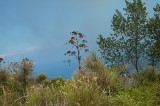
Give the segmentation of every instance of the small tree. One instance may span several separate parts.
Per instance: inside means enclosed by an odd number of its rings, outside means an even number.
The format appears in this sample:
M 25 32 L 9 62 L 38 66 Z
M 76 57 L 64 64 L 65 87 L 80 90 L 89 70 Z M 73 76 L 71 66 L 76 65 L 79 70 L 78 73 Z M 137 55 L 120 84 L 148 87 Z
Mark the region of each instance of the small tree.
M 134 66 L 137 72 L 139 72 L 140 60 L 144 56 L 147 43 L 145 42 L 146 40 L 147 35 L 146 31 L 147 17 L 146 7 L 145 6 L 143 2 L 142 4 L 142 0 L 133 0 L 133 2 L 128 2 L 130 1 L 125 0 L 126 4 L 126 7 L 123 9 L 125 13 L 124 15 L 118 10 L 115 11 L 117 12 L 113 15 L 111 29 L 112 27 L 113 32 L 111 35 L 112 38 L 110 39 L 107 38 L 107 43 L 110 41 L 115 41 L 114 43 L 112 42 L 110 44 L 115 47 L 114 45 L 116 44 L 116 48 L 116 49 L 109 48 L 111 51 L 108 52 L 114 51 L 113 52 L 116 50 L 116 57 L 123 56 L 124 56 L 123 60 L 124 62 L 124 60 L 128 62 L 128 64 L 132 63 Z M 102 42 L 103 41 L 99 41 L 97 42 Z M 100 46 L 101 43 L 98 45 Z M 117 46 L 119 43 L 120 45 Z M 117 49 L 117 48 L 118 47 L 120 49 Z M 120 50 L 121 48 L 121 51 L 118 51 Z
M 80 71 L 81 67 L 82 54 L 83 56 L 82 52 L 86 53 L 86 52 L 90 51 L 87 49 L 86 43 L 88 42 L 84 39 L 85 37 L 85 35 L 77 31 L 73 31 L 71 34 L 72 36 L 68 42 L 69 43 L 65 43 L 68 44 L 72 45 L 75 49 L 76 50 L 68 51 L 64 54 L 67 55 L 76 57 L 76 59 L 78 62 L 78 68 Z M 72 61 L 70 60 L 66 61 L 70 63 Z

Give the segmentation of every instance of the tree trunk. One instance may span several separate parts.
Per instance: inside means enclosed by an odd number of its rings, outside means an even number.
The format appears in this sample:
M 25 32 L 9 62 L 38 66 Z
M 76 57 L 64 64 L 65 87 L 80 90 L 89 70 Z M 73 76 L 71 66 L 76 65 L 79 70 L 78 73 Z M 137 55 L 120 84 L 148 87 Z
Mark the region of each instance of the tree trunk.
M 139 72 L 138 63 L 138 34 L 136 30 L 136 34 L 135 45 L 135 49 L 136 47 L 135 52 L 135 66 L 137 73 Z
M 138 11 L 140 10 L 137 10 L 136 12 L 135 21 L 134 19 L 135 23 L 136 30 L 135 37 L 136 35 L 135 44 L 135 49 L 136 47 L 135 54 L 135 66 L 137 73 L 139 72 L 138 63 L 139 58 L 138 57 L 138 34 L 139 36 L 138 29 L 139 31 L 138 27 L 138 23 L 137 22 L 139 13 L 138 15 Z M 138 1 L 136 0 L 136 7 L 139 7 L 137 5 Z
M 80 71 L 81 67 L 81 62 L 80 51 L 78 49 L 78 68 Z

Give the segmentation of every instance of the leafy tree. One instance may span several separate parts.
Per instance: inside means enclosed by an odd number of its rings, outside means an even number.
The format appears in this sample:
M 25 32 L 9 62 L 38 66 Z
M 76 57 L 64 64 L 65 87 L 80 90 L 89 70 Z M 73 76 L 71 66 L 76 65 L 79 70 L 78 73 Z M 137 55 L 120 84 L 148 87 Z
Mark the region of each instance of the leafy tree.
M 160 61 L 160 6 L 158 3 L 154 9 L 153 7 L 154 11 L 154 17 L 150 18 L 150 19 L 147 26 L 149 34 L 150 34 L 150 44 L 147 51 L 147 54 L 149 58 L 150 63 L 152 66 L 156 66 Z
M 112 37 L 109 37 L 105 38 L 101 35 L 99 35 L 97 43 L 99 46 L 100 50 L 99 50 L 102 56 L 102 57 L 107 65 L 111 66 L 115 65 L 113 66 L 117 66 L 122 63 L 125 63 L 125 57 L 123 56 L 126 56 L 122 53 L 124 49 L 122 47 L 123 45 L 124 44 Z
M 74 31 L 71 33 L 72 36 L 68 42 L 69 43 L 65 43 L 68 44 L 72 45 L 75 49 L 76 50 L 68 51 L 64 54 L 67 55 L 72 56 L 76 57 L 76 58 L 78 62 L 78 67 L 80 71 L 81 68 L 81 62 L 83 53 L 82 55 L 83 51 L 85 53 L 89 51 L 87 48 L 87 44 L 86 46 L 87 41 L 83 38 L 85 38 L 85 35 L 77 31 L 78 32 Z M 68 60 L 69 63 L 72 61 Z
M 123 56 L 123 61 L 131 62 L 134 66 L 137 72 L 139 72 L 140 60 L 144 53 L 145 53 L 144 51 L 147 44 L 146 42 L 145 44 L 146 36 L 147 36 L 146 29 L 147 20 L 146 17 L 147 17 L 146 8 L 142 2 L 141 0 L 133 0 L 133 2 L 125 1 L 126 3 L 126 8 L 123 9 L 125 13 L 122 16 L 122 13 L 118 10 L 116 10 L 116 12 L 113 16 L 112 21 L 112 25 L 111 25 L 113 32 L 113 34 L 111 34 L 112 38 L 107 38 L 109 43 L 110 41 L 112 46 L 116 45 L 112 42 L 113 38 L 117 43 L 118 41 L 118 48 L 116 51 L 119 53 L 116 53 L 115 57 Z M 112 50 L 108 52 L 115 52 L 114 50 L 110 49 Z M 101 40 L 98 42 L 102 42 Z M 102 50 L 104 50 L 103 48 Z

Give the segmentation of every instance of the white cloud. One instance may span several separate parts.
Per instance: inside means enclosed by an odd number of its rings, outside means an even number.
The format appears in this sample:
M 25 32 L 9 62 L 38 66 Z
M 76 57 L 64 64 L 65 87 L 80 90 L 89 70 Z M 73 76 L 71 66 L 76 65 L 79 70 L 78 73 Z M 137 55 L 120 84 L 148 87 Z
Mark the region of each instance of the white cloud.
M 34 46 L 32 47 L 30 47 L 26 49 L 26 52 L 30 52 L 40 50 L 42 48 Z
M 11 56 L 16 54 L 11 53 L 7 52 L 9 53 L 0 54 L 0 57 L 6 57 Z
M 26 50 L 15 52 L 16 51 L 9 52 L 2 54 L 0 54 L 0 57 L 7 57 L 11 56 L 22 55 L 23 54 L 32 52 L 37 51 L 41 49 L 40 47 L 33 46 L 31 47 L 24 49 Z

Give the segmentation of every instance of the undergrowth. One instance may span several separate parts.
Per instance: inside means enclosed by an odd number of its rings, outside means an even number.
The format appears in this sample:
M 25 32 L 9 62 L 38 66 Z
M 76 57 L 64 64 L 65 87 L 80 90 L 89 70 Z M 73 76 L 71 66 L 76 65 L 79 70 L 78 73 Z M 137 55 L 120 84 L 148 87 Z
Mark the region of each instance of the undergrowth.
M 93 53 L 86 58 L 82 67 L 81 70 L 76 71 L 71 79 L 64 79 L 60 77 L 56 78 L 49 78 L 44 74 L 40 74 L 36 76 L 38 77 L 33 77 L 31 74 L 33 66 L 30 62 L 27 67 L 23 68 L 26 61 L 30 60 L 23 60 L 22 62 L 15 65 L 10 68 L 2 67 L 0 69 L 0 104 L 3 106 L 160 106 L 160 74 L 159 70 L 153 67 L 147 67 L 143 69 L 140 73 L 136 74 L 131 74 L 125 78 L 120 75 L 118 68 L 113 68 L 115 67 L 109 68 L 105 66 L 105 65 L 96 54 Z M 28 75 L 24 76 L 24 71 L 28 71 L 27 74 Z M 14 68 L 14 73 L 13 71 Z

